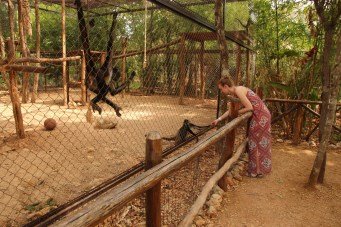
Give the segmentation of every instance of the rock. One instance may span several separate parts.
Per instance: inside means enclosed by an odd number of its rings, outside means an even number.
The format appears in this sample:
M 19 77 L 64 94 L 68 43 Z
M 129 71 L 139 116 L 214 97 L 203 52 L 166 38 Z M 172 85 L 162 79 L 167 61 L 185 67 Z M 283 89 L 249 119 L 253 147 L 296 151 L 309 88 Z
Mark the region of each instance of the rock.
M 313 141 L 309 141 L 309 146 L 314 147 L 316 147 L 317 146 L 315 142 Z
M 337 146 L 333 144 L 331 144 L 330 143 L 329 148 L 333 149 L 337 149 Z
M 242 181 L 242 176 L 238 173 L 237 173 L 232 177 L 238 181 Z
M 218 194 L 213 194 L 211 197 L 211 199 L 214 199 L 219 201 L 220 203 L 222 200 L 222 196 Z
M 230 177 L 226 177 L 227 184 L 230 186 L 234 186 L 235 184 L 233 181 L 233 179 L 231 175 Z
M 341 142 L 339 142 L 336 144 L 337 148 L 341 148 Z
M 196 226 L 205 226 L 206 222 L 202 217 L 198 216 L 195 220 L 194 222 Z
M 276 141 L 280 143 L 283 143 L 285 141 L 282 139 L 277 139 Z
M 220 207 L 221 201 L 217 200 L 218 199 L 213 199 L 211 198 L 210 200 L 206 202 L 206 205 L 210 207 L 211 206 L 216 207 Z
M 137 227 L 145 227 L 146 226 L 146 222 L 141 222 L 135 225 Z
M 224 191 L 217 185 L 215 185 L 213 189 L 213 193 L 216 194 L 223 195 L 224 193 Z
M 215 217 L 217 215 L 217 211 L 215 207 L 214 206 L 210 206 L 207 212 L 207 214 L 211 217 Z
M 307 146 L 309 146 L 309 143 L 307 141 L 304 141 L 303 140 L 302 145 Z

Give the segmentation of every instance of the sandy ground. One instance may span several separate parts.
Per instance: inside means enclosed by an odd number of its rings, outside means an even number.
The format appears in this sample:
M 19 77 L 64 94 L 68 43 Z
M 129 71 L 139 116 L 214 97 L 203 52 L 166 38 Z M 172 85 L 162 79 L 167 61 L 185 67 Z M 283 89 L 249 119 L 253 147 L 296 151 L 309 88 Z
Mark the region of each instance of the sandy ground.
M 316 154 L 317 148 L 313 148 L 306 146 L 293 146 L 287 143 L 275 143 L 273 147 L 273 172 L 264 178 L 260 179 L 256 179 L 244 178 L 242 183 L 234 190 L 229 192 L 224 198 L 222 205 L 222 209 L 215 221 L 214 226 L 220 226 L 224 227 L 229 226 L 341 226 L 341 150 L 330 150 L 328 156 L 327 167 L 324 185 L 320 186 L 315 190 L 307 189 L 305 185 L 308 179 Z
M 145 133 L 154 130 L 159 131 L 164 137 L 175 134 L 185 118 L 196 124 L 202 125 L 209 124 L 215 116 L 215 104 L 208 101 L 203 103 L 198 100 L 187 100 L 185 105 L 179 106 L 177 98 L 162 96 L 149 96 L 117 95 L 113 100 L 119 104 L 123 109 L 121 118 L 116 117 L 114 111 L 104 104 L 99 104 L 104 110 L 102 116 L 95 114 L 95 118 L 117 123 L 116 129 L 95 129 L 92 124 L 87 123 L 85 118 L 87 107 L 77 106 L 72 110 L 57 104 L 61 102 L 61 97 L 56 93 L 40 94 L 37 104 L 23 104 L 22 109 L 26 134 L 26 138 L 21 140 L 16 139 L 11 105 L 7 96 L 0 96 L 0 221 L 0 227 L 4 224 L 13 225 L 24 222 L 33 213 L 37 210 L 45 209 L 45 212 L 57 205 L 70 200 L 93 187 L 129 168 L 144 159 L 145 147 Z M 56 130 L 50 131 L 44 130 L 43 123 L 47 117 L 53 117 L 57 122 Z M 77 97 L 74 92 L 72 97 Z M 7 221 L 11 219 L 16 221 Z

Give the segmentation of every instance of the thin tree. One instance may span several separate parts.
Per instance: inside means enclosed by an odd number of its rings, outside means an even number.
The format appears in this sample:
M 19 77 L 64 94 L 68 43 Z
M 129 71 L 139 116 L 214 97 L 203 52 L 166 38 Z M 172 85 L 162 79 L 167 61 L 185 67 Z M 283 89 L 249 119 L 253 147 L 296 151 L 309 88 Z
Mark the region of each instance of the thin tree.
M 324 45 L 321 57 L 321 69 L 320 73 L 322 82 L 322 93 L 321 98 L 322 102 L 321 111 L 321 116 L 319 125 L 320 131 L 320 143 L 317 155 L 310 175 L 308 185 L 313 187 L 318 183 L 323 183 L 327 156 L 326 150 L 329 142 L 336 109 L 337 97 L 340 87 L 340 63 L 341 41 L 340 26 L 341 4 L 341 0 L 332 0 L 328 1 L 324 0 L 314 0 L 314 4 L 321 24 L 324 31 Z M 336 42 L 334 41 L 336 37 Z

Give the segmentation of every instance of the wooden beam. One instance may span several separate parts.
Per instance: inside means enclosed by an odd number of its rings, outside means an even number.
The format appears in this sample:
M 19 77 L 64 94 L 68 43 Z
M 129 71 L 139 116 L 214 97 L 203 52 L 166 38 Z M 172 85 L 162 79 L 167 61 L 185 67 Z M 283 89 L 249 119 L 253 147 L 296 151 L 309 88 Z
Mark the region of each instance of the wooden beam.
M 270 98 L 266 98 L 265 101 L 270 102 L 276 102 L 293 103 L 308 104 L 312 104 L 321 105 L 322 103 L 321 101 L 317 101 L 303 100 L 298 100 L 282 99 Z M 338 103 L 335 105 L 340 106 L 341 106 L 341 103 Z
M 298 108 L 298 105 L 294 105 L 292 108 L 285 112 L 272 119 L 271 124 L 274 124 L 275 123 L 283 117 L 287 115 L 292 112 Z
M 186 151 L 165 161 L 145 172 L 133 179 L 130 179 L 123 183 L 118 187 L 110 190 L 100 196 L 95 200 L 91 201 L 75 211 L 69 214 L 54 224 L 54 226 L 83 226 L 94 225 L 112 214 L 113 212 L 118 210 L 130 201 L 154 186 L 161 180 L 169 176 L 174 172 L 184 166 L 196 157 L 203 153 L 210 146 L 215 143 L 220 139 L 226 136 L 226 134 L 247 120 L 253 114 L 247 113 L 232 121 L 212 134 L 204 138 L 198 143 Z
M 302 105 L 304 108 L 317 117 L 320 118 L 320 114 L 317 113 L 313 110 L 307 106 L 306 105 Z M 340 128 L 334 124 L 333 123 L 332 127 L 339 132 L 341 132 L 341 128 Z
M 146 227 L 161 227 L 161 181 L 159 181 L 153 188 L 149 189 L 146 193 Z M 152 131 L 147 134 L 146 139 L 146 151 L 145 170 L 148 170 L 162 162 L 162 141 L 161 136 L 158 132 Z
M 19 72 L 36 73 L 45 73 L 45 74 L 49 72 L 48 69 L 49 68 L 43 67 L 34 66 L 18 65 L 5 65 L 4 67 L 0 67 L 0 70 L 11 71 Z

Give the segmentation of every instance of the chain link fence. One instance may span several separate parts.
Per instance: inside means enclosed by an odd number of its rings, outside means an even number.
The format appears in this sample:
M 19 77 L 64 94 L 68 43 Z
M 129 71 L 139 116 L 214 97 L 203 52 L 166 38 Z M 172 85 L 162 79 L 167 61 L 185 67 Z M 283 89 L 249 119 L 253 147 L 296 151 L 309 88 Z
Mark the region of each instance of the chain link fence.
M 156 130 L 166 137 L 174 136 L 183 123 L 184 119 L 188 119 L 191 123 L 203 126 L 209 124 L 216 116 L 217 82 L 220 76 L 220 56 L 215 34 L 192 22 L 148 2 L 134 1 L 130 4 L 123 1 L 81 1 L 89 43 L 89 53 L 85 49 L 81 38 L 84 31 L 79 27 L 80 19 L 77 13 L 77 6 L 68 0 L 64 9 L 59 1 L 6 1 L 2 0 L 0 9 L 1 45 L 0 112 L 0 225 L 14 226 L 21 225 L 37 218 L 69 202 L 144 160 L 145 134 Z M 97 94 L 89 90 L 89 67 L 101 68 L 110 55 L 107 51 L 114 10 L 118 14 L 113 32 L 112 61 L 107 68 L 112 74 L 111 80 L 105 82 L 117 92 L 123 83 L 124 87 L 116 95 L 106 94 L 106 98 L 118 106 L 121 117 L 103 98 L 97 103 L 101 111 L 92 104 Z M 231 72 L 239 72 L 240 81 L 247 82 L 247 51 L 232 42 L 228 42 Z M 214 22 L 214 1 L 208 1 L 175 1 L 182 7 L 200 15 L 203 9 L 209 13 L 201 16 L 208 21 Z M 22 120 L 24 138 L 19 139 L 17 133 L 19 129 L 16 118 L 15 89 L 17 89 Z M 52 127 L 55 120 L 56 127 L 51 130 L 44 124 L 48 118 Z M 164 148 L 174 146 L 174 142 L 164 141 Z M 164 224 L 171 224 L 177 218 L 164 219 Z M 10 62 L 11 47 L 16 48 Z M 247 17 L 239 19 L 246 23 Z M 237 28 L 230 28 L 241 33 Z M 242 14 L 249 15 L 248 11 Z

